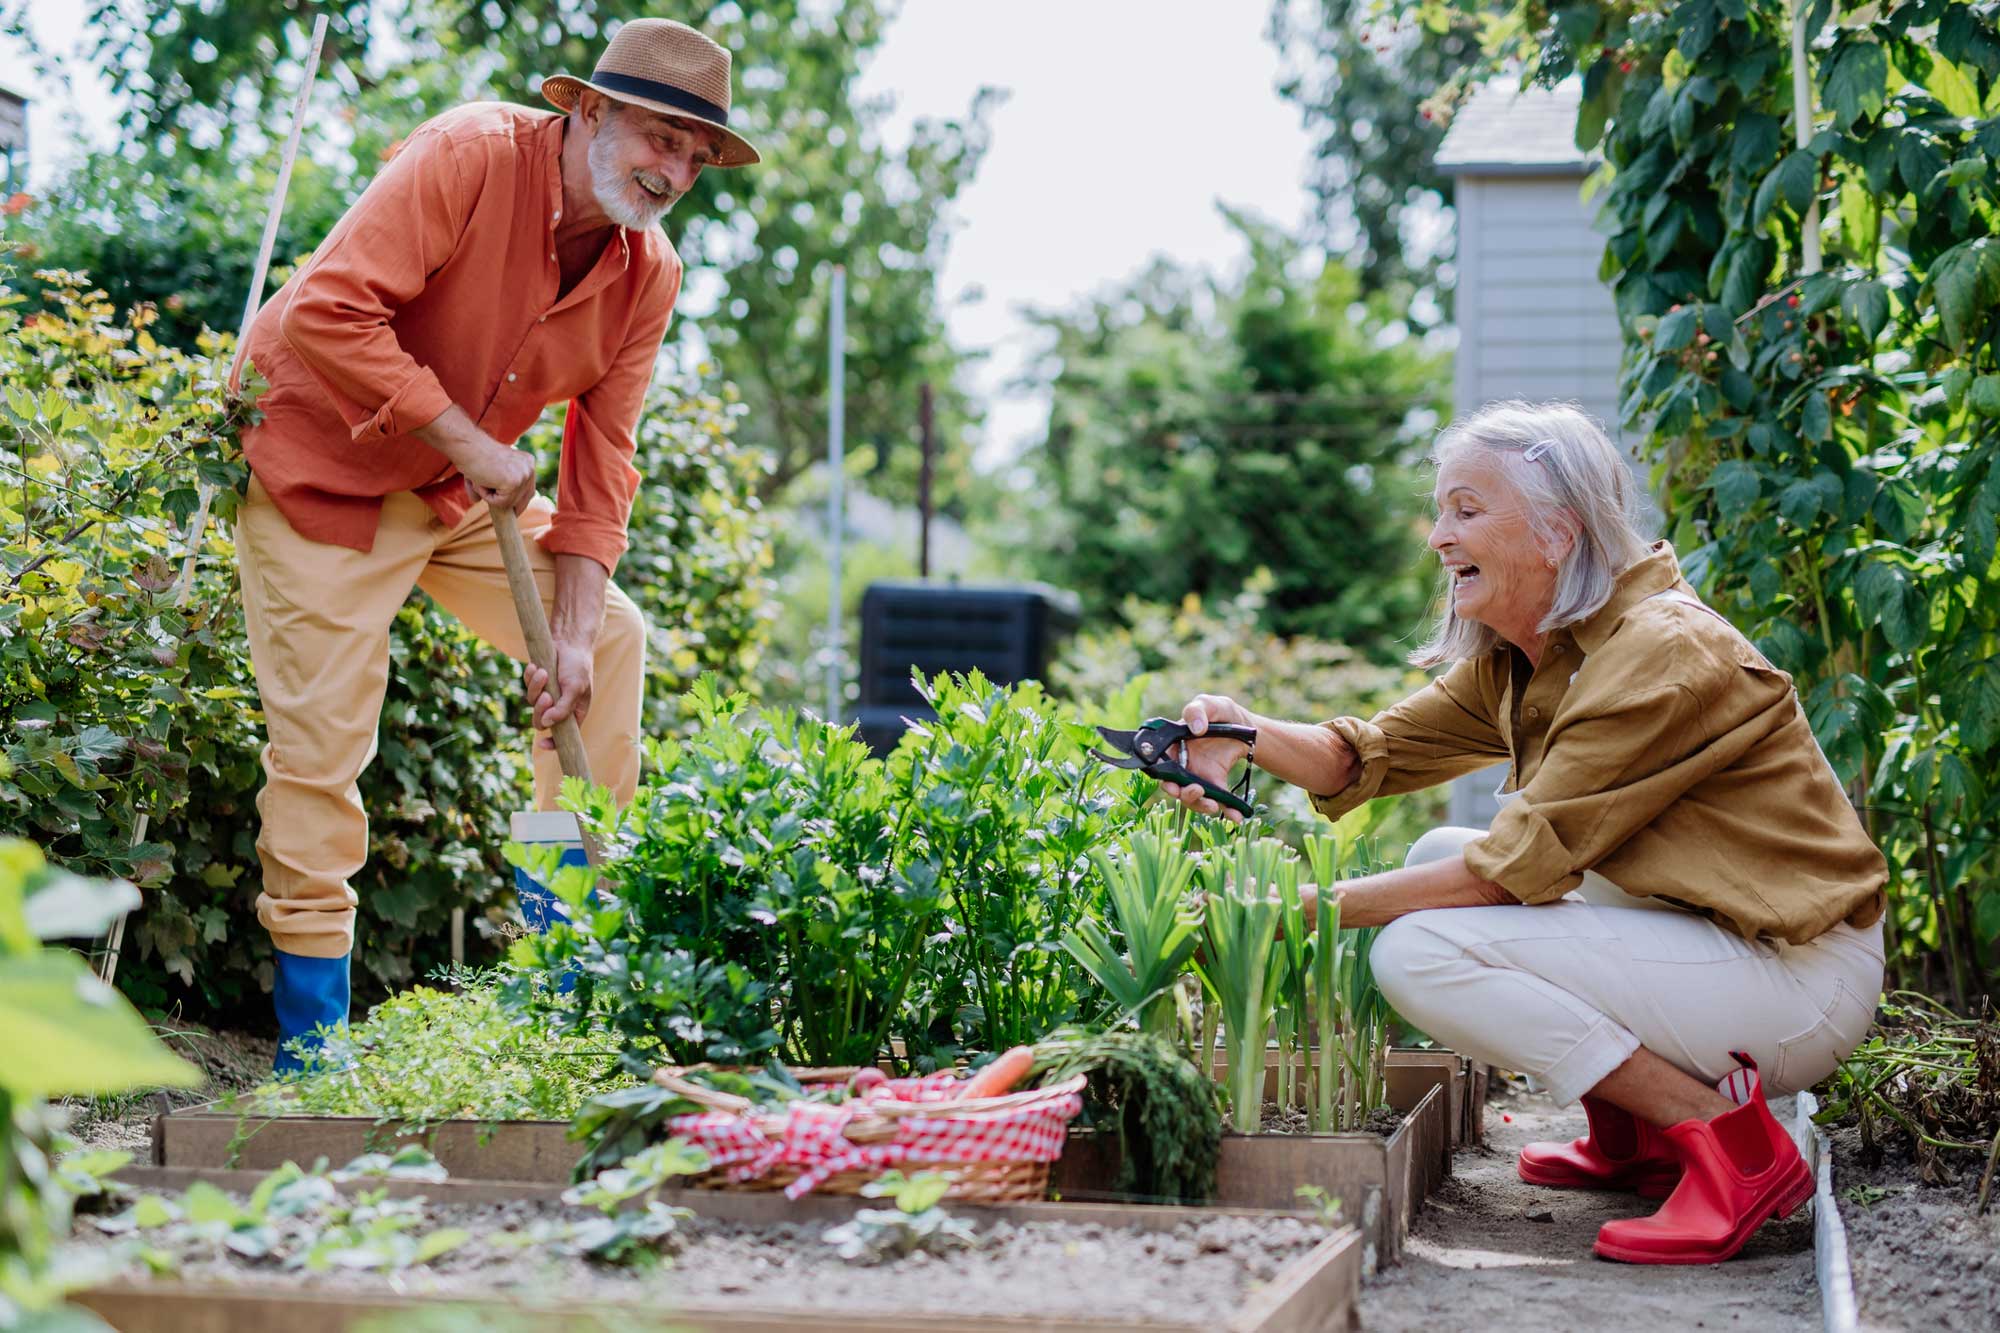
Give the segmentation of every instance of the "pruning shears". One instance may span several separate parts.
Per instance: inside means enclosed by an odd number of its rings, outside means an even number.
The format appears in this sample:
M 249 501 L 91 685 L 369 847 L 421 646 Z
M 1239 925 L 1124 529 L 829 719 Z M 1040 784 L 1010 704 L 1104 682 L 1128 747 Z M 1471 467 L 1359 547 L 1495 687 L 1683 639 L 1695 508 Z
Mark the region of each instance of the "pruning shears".
M 1191 739 L 1219 738 L 1242 742 L 1254 748 L 1257 733 L 1254 727 L 1227 723 L 1211 723 L 1199 738 L 1184 722 L 1155 716 L 1133 730 L 1121 730 L 1100 726 L 1096 729 L 1107 744 L 1119 753 L 1112 755 L 1093 749 L 1089 753 L 1108 765 L 1138 771 L 1155 780 L 1195 787 L 1220 805 L 1246 817 L 1255 813 L 1248 799 L 1248 768 L 1240 785 L 1242 794 L 1199 779 L 1185 767 L 1185 742 Z

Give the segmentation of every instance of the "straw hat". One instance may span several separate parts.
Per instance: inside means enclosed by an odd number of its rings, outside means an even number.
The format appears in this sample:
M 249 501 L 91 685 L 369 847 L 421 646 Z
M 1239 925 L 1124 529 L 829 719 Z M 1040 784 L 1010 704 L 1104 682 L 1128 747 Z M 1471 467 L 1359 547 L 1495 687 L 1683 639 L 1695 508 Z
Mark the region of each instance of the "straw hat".
M 727 126 L 731 96 L 731 52 L 694 28 L 678 22 L 647 18 L 626 22 L 612 38 L 588 80 L 562 73 L 543 79 L 540 91 L 547 101 L 567 113 L 586 87 L 616 100 L 686 120 L 696 121 L 717 128 L 724 140 L 716 166 L 733 167 L 760 162 L 758 150 Z

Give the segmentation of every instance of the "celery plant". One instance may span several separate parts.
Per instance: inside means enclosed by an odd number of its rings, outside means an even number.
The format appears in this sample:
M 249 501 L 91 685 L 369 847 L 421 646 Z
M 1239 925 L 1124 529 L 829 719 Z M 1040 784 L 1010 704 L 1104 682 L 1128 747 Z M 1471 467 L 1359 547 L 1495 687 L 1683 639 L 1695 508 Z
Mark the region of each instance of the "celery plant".
M 1197 947 L 1202 912 L 1199 902 L 1189 894 L 1197 864 L 1184 848 L 1173 813 L 1157 809 L 1129 840 L 1125 855 L 1092 848 L 1089 857 L 1105 888 L 1106 915 L 1126 946 L 1121 951 L 1102 921 L 1086 916 L 1062 938 L 1061 946 L 1087 970 L 1124 1014 L 1137 1018 L 1140 1030 L 1172 1040 L 1178 1025 L 1174 987 Z
M 1233 1127 L 1243 1133 L 1257 1132 L 1261 1123 L 1265 1038 L 1276 1008 L 1283 967 L 1274 946 L 1284 910 L 1279 883 L 1288 872 L 1296 886 L 1297 864 L 1287 858 L 1285 845 L 1273 838 L 1239 840 L 1232 850 L 1215 853 L 1202 864 L 1201 875 L 1207 898 L 1203 933 L 1206 957 L 1197 956 L 1196 969 L 1219 1012 L 1227 1062 L 1226 1084 Z

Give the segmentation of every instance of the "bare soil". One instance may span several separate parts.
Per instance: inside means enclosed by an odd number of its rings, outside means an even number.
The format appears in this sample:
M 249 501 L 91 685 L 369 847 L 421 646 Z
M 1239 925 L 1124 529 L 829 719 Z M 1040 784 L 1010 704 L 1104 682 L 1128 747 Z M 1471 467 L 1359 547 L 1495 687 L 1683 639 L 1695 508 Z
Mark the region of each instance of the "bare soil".
M 463 1226 L 475 1237 L 433 1264 L 388 1276 L 336 1268 L 314 1273 L 247 1261 L 211 1242 L 180 1258 L 177 1278 L 355 1293 L 392 1287 L 401 1293 L 491 1297 L 497 1293 L 645 1303 L 669 1311 L 675 1302 L 746 1306 L 800 1313 L 882 1310 L 907 1315 L 981 1313 L 1053 1318 L 1076 1312 L 1219 1326 L 1253 1293 L 1328 1237 L 1325 1228 L 1301 1218 L 1272 1221 L 1219 1217 L 1152 1234 L 1091 1224 L 999 1223 L 983 1233 L 978 1247 L 940 1257 L 921 1253 L 877 1265 L 845 1262 L 823 1238 L 827 1225 L 748 1226 L 695 1219 L 682 1223 L 666 1244 L 668 1261 L 649 1270 L 605 1266 L 561 1253 L 553 1246 L 518 1243 L 538 1223 L 592 1216 L 585 1211 L 518 1202 L 430 1207 L 422 1230 Z M 296 1218 L 278 1222 L 285 1248 L 309 1248 L 312 1238 Z M 78 1232 L 85 1244 L 108 1244 L 85 1227 Z
M 68 1099 L 64 1104 L 70 1115 L 70 1130 L 89 1148 L 126 1150 L 142 1154 L 150 1146 L 153 1117 L 160 1112 L 196 1105 L 258 1086 L 271 1078 L 276 1046 L 274 1037 L 213 1030 L 196 1023 L 177 1022 L 155 1025 L 155 1032 L 169 1048 L 201 1069 L 203 1081 L 193 1088 L 143 1091 L 110 1097 Z
M 1278 1102 L 1267 1101 L 1262 1105 L 1260 1133 L 1276 1135 L 1305 1135 L 1313 1133 L 1308 1112 L 1302 1108 L 1282 1106 Z M 1359 1130 L 1388 1138 L 1405 1119 L 1405 1113 L 1387 1105 L 1377 1108 L 1368 1115 Z
M 1679 1333 L 1691 1329 L 1753 1329 L 1760 1333 L 1804 1333 L 1822 1326 L 1808 1209 L 1764 1226 L 1737 1258 L 1719 1266 L 1634 1266 L 1599 1260 L 1590 1249 L 1600 1225 L 1611 1218 L 1641 1215 L 1658 1207 L 1633 1195 L 1532 1187 L 1518 1180 L 1514 1164 L 1520 1147 L 1534 1140 L 1571 1140 L 1587 1130 L 1581 1107 L 1557 1108 L 1544 1096 L 1508 1092 L 1496 1080 L 1487 1112 L 1487 1143 L 1459 1153 L 1451 1176 L 1414 1222 L 1403 1261 L 1363 1286 L 1360 1305 L 1362 1327 L 1370 1333 L 1435 1333 L 1440 1327 L 1490 1330 L 1617 1329 L 1621 1333 Z M 1789 1123 L 1791 1098 L 1772 1105 L 1781 1122 Z
M 1833 1185 L 1848 1235 L 1856 1298 L 1862 1327 L 1871 1330 L 1963 1330 L 1989 1333 L 2000 1326 L 2000 1201 L 1982 1218 L 1975 1213 L 1978 1179 L 1984 1163 L 1966 1152 L 1951 1155 L 1959 1169 L 1956 1181 L 1943 1185 L 1919 1184 L 1915 1165 L 1900 1147 L 1889 1147 L 1877 1162 L 1865 1161 L 1858 1126 L 1831 1132 L 1835 1158 Z

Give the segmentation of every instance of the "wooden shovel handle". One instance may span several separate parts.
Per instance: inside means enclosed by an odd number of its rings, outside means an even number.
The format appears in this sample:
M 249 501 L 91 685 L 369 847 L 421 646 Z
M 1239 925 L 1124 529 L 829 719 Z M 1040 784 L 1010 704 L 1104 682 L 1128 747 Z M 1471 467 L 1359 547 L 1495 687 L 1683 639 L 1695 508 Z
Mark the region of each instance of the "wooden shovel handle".
M 551 631 L 515 513 L 503 505 L 488 506 L 530 660 L 546 672 L 554 686 L 556 655 Z M 592 779 L 590 765 L 577 722 L 572 715 L 554 724 L 553 735 L 562 773 L 589 783 Z

